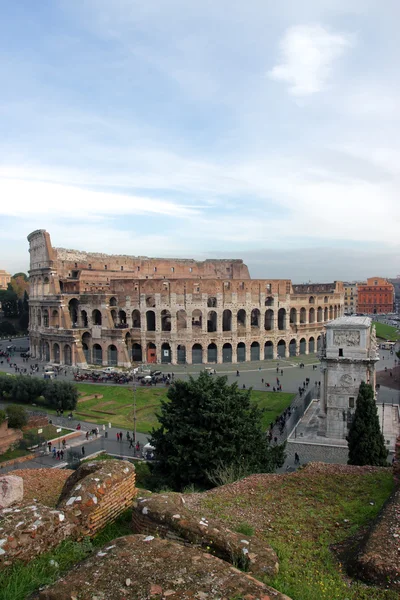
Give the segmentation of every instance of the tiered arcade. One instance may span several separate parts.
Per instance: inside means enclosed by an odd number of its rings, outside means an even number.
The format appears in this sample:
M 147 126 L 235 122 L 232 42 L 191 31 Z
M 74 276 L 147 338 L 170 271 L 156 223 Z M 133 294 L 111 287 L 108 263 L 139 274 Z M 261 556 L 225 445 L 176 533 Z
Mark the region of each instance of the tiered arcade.
M 293 285 L 290 280 L 251 280 L 247 266 L 240 260 L 174 260 L 86 253 L 52 247 L 49 234 L 42 229 L 28 235 L 31 256 L 30 275 L 30 347 L 33 356 L 51 362 L 83 367 L 88 364 L 129 366 L 137 362 L 183 364 L 244 362 L 313 353 L 321 347 L 325 322 L 344 315 L 344 292 L 342 283 L 306 285 Z

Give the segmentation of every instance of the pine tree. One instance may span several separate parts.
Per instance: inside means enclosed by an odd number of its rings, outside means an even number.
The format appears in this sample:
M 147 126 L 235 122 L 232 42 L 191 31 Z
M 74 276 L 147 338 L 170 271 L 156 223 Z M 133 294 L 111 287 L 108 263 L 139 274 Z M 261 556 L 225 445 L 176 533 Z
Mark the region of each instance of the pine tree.
M 383 435 L 381 431 L 373 389 L 371 385 L 361 382 L 357 399 L 356 409 L 352 423 L 349 430 L 348 439 L 349 456 L 347 464 L 358 465 L 387 466 L 387 462 L 388 450 L 386 449 Z
M 262 411 L 250 400 L 251 390 L 239 390 L 237 384 L 227 385 L 227 377 L 215 377 L 203 372 L 197 379 L 191 378 L 187 381 L 178 380 L 172 384 L 168 391 L 168 401 L 161 401 L 161 414 L 157 415 L 160 425 L 159 429 L 153 429 L 151 442 L 155 449 L 154 475 L 175 490 L 181 490 L 187 485 L 192 484 L 205 488 L 213 486 L 211 475 L 223 466 L 228 467 L 236 466 L 241 473 L 271 472 L 284 463 L 284 445 L 270 448 L 266 434 L 263 430 L 261 422 Z

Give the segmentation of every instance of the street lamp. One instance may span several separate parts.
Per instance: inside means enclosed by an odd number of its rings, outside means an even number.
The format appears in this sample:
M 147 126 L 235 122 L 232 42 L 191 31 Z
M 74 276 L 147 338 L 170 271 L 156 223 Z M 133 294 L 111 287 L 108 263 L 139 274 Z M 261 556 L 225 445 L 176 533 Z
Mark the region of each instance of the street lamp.
M 134 382 L 133 387 L 133 411 L 134 431 L 134 443 L 136 447 L 136 385 Z

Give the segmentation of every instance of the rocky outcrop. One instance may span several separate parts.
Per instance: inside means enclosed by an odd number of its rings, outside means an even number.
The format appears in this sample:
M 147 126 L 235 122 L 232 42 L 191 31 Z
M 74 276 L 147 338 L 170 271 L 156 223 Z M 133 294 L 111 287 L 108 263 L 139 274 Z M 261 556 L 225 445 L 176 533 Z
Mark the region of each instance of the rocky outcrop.
M 7 508 L 0 511 L 0 564 L 9 565 L 16 559 L 27 561 L 31 560 L 42 553 L 50 550 L 72 534 L 74 526 L 66 520 L 65 514 L 61 511 L 55 510 L 34 502 L 30 504 Z
M 150 536 L 133 535 L 117 539 L 77 566 L 54 585 L 34 596 L 39 600 L 70 600 L 74 598 L 81 600 L 151 600 L 160 599 L 181 600 L 207 600 L 241 598 L 248 600 L 291 600 L 284 595 L 225 562 L 194 547 L 186 547 L 175 542 Z
M 135 502 L 132 519 L 134 533 L 143 533 L 156 535 L 184 543 L 191 543 L 226 561 L 243 568 L 256 577 L 273 576 L 278 573 L 279 565 L 277 555 L 269 545 L 255 537 L 236 533 L 230 530 L 221 522 L 204 518 L 199 519 L 186 508 L 184 496 L 174 493 L 168 494 L 156 494 L 146 498 L 140 498 Z
M 93 536 L 108 523 L 113 521 L 125 510 L 132 505 L 137 493 L 135 482 L 135 467 L 128 461 L 110 460 L 85 463 L 81 466 L 67 480 L 61 493 L 57 508 L 65 513 L 67 520 L 74 524 L 74 536 L 78 539 L 88 536 Z
M 6 508 L 16 503 L 20 503 L 23 499 L 23 478 L 15 476 L 7 476 L 0 476 L 0 509 Z

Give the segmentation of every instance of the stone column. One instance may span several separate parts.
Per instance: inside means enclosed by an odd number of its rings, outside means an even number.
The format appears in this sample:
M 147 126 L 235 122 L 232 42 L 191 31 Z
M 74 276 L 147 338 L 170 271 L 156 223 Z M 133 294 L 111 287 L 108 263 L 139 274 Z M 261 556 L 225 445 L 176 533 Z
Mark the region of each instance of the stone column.
M 237 344 L 236 340 L 234 343 L 231 339 L 232 351 L 232 363 L 237 363 Z

